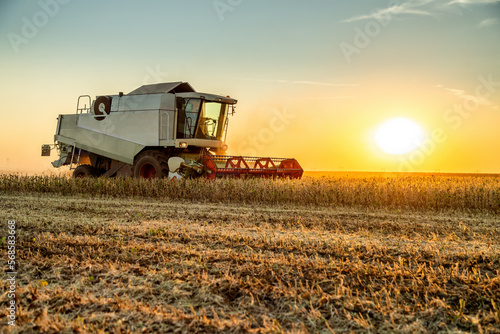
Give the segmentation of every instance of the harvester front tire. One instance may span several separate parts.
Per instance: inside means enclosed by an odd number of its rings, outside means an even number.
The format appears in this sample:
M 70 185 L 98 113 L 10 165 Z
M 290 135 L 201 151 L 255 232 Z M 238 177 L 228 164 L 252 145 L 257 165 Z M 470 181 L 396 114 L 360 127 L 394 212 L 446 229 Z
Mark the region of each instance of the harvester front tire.
M 168 177 L 169 173 L 168 162 L 168 158 L 164 153 L 157 151 L 146 151 L 139 156 L 134 164 L 134 178 L 145 178 L 147 179 Z
M 73 175 L 74 178 L 96 177 L 98 176 L 98 172 L 94 167 L 90 165 L 84 164 L 85 165 L 80 165 L 74 170 Z

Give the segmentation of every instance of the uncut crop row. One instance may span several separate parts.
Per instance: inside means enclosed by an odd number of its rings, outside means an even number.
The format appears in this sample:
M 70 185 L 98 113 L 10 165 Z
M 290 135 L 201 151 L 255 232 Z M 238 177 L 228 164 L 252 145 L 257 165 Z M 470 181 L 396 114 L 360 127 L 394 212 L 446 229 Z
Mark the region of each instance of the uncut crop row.
M 2 174 L 0 178 L 0 192 L 39 193 L 51 193 L 62 195 L 80 194 L 89 196 L 134 197 L 156 198 L 168 200 L 185 200 L 194 202 L 263 204 L 333 206 L 376 208 L 390 208 L 436 210 L 450 209 L 455 210 L 489 212 L 496 213 L 500 212 L 500 177 L 490 176 L 466 176 L 422 175 L 391 177 L 369 177 L 365 178 L 347 177 L 330 177 L 316 178 L 306 177 L 301 180 L 275 180 L 271 182 L 265 179 L 242 180 L 238 179 L 224 179 L 208 182 L 203 179 L 173 182 L 168 180 L 146 180 L 115 178 L 117 179 L 96 178 L 78 179 L 56 176 L 28 176 Z

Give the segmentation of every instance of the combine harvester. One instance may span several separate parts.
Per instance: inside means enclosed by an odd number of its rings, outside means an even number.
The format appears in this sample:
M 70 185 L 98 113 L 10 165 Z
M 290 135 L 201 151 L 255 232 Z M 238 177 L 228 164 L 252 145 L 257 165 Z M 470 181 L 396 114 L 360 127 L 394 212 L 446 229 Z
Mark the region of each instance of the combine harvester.
M 49 156 L 51 149 L 57 148 L 59 159 L 51 163 L 56 168 L 69 164 L 74 177 L 105 176 L 129 176 L 147 178 L 184 178 L 203 177 L 210 179 L 225 177 L 247 178 L 251 177 L 286 178 L 301 178 L 304 171 L 295 159 L 233 156 L 225 155 L 228 147 L 225 143 L 229 115 L 233 115 L 237 100 L 227 97 L 196 92 L 187 82 L 176 82 L 145 85 L 125 95 L 98 96 L 93 102 L 89 94 L 78 97 L 76 114 L 59 115 L 54 139 L 55 145 L 42 145 L 42 156 Z

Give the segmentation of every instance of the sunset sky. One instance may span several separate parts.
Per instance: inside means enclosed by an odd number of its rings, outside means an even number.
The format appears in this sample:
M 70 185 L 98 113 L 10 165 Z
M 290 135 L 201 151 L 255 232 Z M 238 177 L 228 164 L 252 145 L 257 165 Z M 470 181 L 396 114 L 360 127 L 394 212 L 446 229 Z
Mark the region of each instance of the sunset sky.
M 53 170 L 50 164 L 56 157 L 40 157 L 40 145 L 53 143 L 57 114 L 74 113 L 78 96 L 127 93 L 144 84 L 186 80 L 198 91 L 232 96 L 238 100 L 237 112 L 230 121 L 228 140 L 229 154 L 287 157 L 296 157 L 305 170 L 381 171 L 500 172 L 500 0 L 344 1 L 322 0 L 312 1 L 284 0 L 73 1 L 67 0 L 0 1 L 0 171 L 43 172 Z M 392 118 L 410 118 L 423 130 L 424 140 L 416 150 L 400 155 L 386 154 L 374 141 L 375 132 L 383 123 Z

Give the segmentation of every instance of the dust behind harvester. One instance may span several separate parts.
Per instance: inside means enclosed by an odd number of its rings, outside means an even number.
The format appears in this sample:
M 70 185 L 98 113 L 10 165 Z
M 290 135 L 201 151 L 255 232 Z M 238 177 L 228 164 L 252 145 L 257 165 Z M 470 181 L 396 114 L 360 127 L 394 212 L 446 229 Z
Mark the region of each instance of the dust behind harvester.
M 69 164 L 75 177 L 99 176 L 130 176 L 148 178 L 160 177 L 181 178 L 204 177 L 211 179 L 222 177 L 275 177 L 301 178 L 303 171 L 296 159 L 232 156 L 226 155 L 227 146 L 225 142 L 228 126 L 229 116 L 234 114 L 234 108 L 237 100 L 227 97 L 196 92 L 187 82 L 176 82 L 142 86 L 127 94 L 99 96 L 93 101 L 89 95 L 79 96 L 76 113 L 59 115 L 55 137 L 55 145 L 42 145 L 42 156 L 48 156 L 52 148 L 57 148 L 60 157 L 52 163 L 55 168 Z

